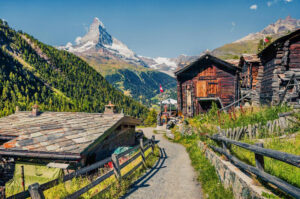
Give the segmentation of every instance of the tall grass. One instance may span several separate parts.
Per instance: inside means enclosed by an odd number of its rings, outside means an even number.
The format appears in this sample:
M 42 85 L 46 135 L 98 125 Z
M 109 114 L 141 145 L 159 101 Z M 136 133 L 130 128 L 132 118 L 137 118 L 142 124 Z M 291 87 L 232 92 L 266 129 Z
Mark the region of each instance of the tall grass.
M 196 127 L 202 128 L 206 128 L 216 130 L 216 126 L 220 126 L 223 129 L 245 126 L 252 124 L 260 123 L 264 125 L 270 120 L 274 120 L 278 118 L 278 114 L 284 112 L 291 111 L 292 108 L 285 106 L 279 106 L 249 107 L 247 108 L 241 107 L 238 109 L 232 109 L 226 112 L 219 111 L 217 107 L 214 103 L 212 109 L 206 114 L 202 114 L 190 119 L 191 124 Z

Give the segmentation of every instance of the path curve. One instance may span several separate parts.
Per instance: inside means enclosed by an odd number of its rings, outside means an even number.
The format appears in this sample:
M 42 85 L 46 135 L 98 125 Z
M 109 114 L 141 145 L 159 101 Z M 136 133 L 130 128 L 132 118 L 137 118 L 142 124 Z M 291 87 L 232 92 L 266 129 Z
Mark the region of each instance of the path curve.
M 141 130 L 143 130 L 145 135 L 149 138 L 153 135 L 155 135 L 156 140 L 160 140 L 158 144 L 161 149 L 162 157 L 152 169 L 147 171 L 147 173 L 136 182 L 129 191 L 123 198 L 130 199 L 199 199 L 203 198 L 200 185 L 197 181 L 195 173 L 188 155 L 185 149 L 182 145 L 171 142 L 164 138 L 162 134 L 153 134 L 153 128 L 145 128 Z

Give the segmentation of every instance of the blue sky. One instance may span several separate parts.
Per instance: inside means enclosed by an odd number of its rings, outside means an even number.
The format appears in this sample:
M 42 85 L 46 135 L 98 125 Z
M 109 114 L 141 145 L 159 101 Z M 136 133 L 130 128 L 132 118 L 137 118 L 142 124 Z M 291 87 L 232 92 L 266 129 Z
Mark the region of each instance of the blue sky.
M 146 56 L 157 57 L 155 56 L 175 57 L 181 54 L 196 55 L 207 49 L 211 50 L 222 45 L 236 40 L 250 33 L 259 31 L 269 24 L 274 22 L 280 18 L 284 18 L 289 15 L 294 18 L 300 19 L 300 0 L 234 0 L 230 1 L 220 0 L 111 0 L 87 0 L 83 1 L 77 0 L 53 0 L 49 1 L 37 0 L 0 0 L 0 18 L 5 19 L 13 28 L 27 32 L 43 42 L 52 45 L 63 45 L 69 42 L 74 42 L 75 38 L 79 36 L 83 36 L 94 17 L 98 17 L 105 25 L 109 33 L 126 44 L 138 54 Z

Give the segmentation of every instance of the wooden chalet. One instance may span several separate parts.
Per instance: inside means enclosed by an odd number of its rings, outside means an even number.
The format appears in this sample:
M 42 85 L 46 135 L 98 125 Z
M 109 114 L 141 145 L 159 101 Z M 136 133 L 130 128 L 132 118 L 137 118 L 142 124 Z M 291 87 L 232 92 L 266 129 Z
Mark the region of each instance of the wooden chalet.
M 259 104 L 259 96 L 261 85 L 260 85 L 263 72 L 263 67 L 259 58 L 256 54 L 243 54 L 240 58 L 238 66 L 241 68 L 240 78 L 241 82 L 240 87 L 241 85 L 241 95 L 242 97 L 246 95 L 251 91 L 253 93 L 251 101 L 255 104 Z
M 194 62 L 182 68 L 177 70 L 175 73 L 177 79 L 178 111 L 182 113 L 185 116 L 191 117 L 200 113 L 207 111 L 211 106 L 213 101 L 220 107 L 227 106 L 239 98 L 239 74 L 240 68 L 237 67 L 225 61 L 215 57 L 209 54 L 205 54 L 198 59 Z
M 277 104 L 286 101 L 292 104 L 299 104 L 299 91 L 300 71 L 300 29 L 299 29 L 291 33 L 276 40 L 268 46 L 262 51 L 258 54 L 264 67 L 263 68 L 263 72 L 261 80 L 260 100 L 262 104 L 270 103 Z
M 135 126 L 141 123 L 139 120 L 123 114 L 114 113 L 114 105 L 108 104 L 104 113 L 63 112 L 39 112 L 37 107 L 33 107 L 33 111 L 19 111 L 7 117 L 0 118 L 0 157 L 11 157 L 22 160 L 38 160 L 46 163 L 53 162 L 60 162 L 82 166 L 87 165 L 111 155 L 116 148 L 123 146 L 132 146 L 136 144 L 135 133 Z

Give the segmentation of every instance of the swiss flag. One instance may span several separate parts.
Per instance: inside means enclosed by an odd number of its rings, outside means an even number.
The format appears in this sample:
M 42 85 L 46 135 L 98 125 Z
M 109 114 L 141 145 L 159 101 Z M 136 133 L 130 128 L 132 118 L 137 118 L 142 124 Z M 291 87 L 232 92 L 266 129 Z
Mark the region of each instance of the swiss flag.
M 163 93 L 164 91 L 161 85 L 160 86 L 160 92 Z
M 267 43 L 269 42 L 269 39 L 268 38 L 264 38 L 264 42 Z

